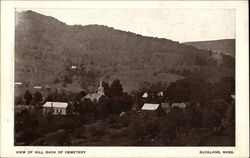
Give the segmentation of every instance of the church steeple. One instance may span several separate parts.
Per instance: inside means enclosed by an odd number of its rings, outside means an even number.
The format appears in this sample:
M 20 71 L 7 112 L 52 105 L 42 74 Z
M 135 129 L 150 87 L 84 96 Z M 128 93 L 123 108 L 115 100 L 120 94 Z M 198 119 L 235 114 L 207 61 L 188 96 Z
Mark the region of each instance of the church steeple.
M 104 87 L 102 85 L 102 80 L 101 78 L 100 83 L 98 89 L 98 94 L 104 95 Z
M 100 81 L 99 87 L 102 87 L 102 78 Z

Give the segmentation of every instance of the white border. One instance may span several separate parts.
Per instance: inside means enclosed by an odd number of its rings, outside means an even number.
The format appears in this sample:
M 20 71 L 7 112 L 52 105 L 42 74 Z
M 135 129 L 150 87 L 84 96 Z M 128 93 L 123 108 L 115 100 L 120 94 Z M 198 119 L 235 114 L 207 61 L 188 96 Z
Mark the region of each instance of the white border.
M 1 152 L 1 157 L 248 157 L 249 149 L 249 73 L 249 49 L 248 45 L 249 41 L 248 32 L 248 1 L 192 1 L 136 1 L 122 1 L 118 2 L 112 1 L 74 1 L 76 2 L 68 1 L 1 1 L 1 142 L 0 146 Z M 14 17 L 14 8 L 151 8 L 174 9 L 236 9 L 236 147 L 13 147 L 13 136 L 14 114 L 13 110 L 14 78 Z M 55 151 L 77 150 L 86 151 L 86 154 L 41 154 L 15 154 L 19 150 L 33 150 L 44 151 L 57 150 Z M 220 150 L 218 151 L 229 150 L 234 151 L 234 154 L 207 154 L 203 155 L 198 153 L 201 150 Z

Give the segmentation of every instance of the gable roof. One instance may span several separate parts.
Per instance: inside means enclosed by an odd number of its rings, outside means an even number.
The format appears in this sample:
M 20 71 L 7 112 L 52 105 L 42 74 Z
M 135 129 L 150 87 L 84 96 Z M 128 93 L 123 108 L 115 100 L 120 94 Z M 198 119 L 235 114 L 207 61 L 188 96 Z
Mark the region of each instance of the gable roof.
M 95 98 L 98 102 L 101 97 L 101 96 L 105 96 L 103 94 L 97 93 L 91 93 L 87 94 L 84 98 L 83 96 L 83 99 L 90 99 L 92 102 Z
M 142 96 L 143 98 L 147 98 L 148 97 L 148 93 L 144 93 Z
M 53 107 L 58 108 L 67 108 L 68 104 L 67 102 L 47 102 L 42 106 L 44 107 L 48 107 L 49 108 Z
M 121 112 L 119 116 L 121 117 L 125 115 L 126 113 L 125 112 Z
M 160 104 L 159 104 L 145 103 L 142 108 L 141 110 L 157 110 L 158 109 Z
M 163 92 L 161 91 L 157 93 L 157 96 L 163 96 Z

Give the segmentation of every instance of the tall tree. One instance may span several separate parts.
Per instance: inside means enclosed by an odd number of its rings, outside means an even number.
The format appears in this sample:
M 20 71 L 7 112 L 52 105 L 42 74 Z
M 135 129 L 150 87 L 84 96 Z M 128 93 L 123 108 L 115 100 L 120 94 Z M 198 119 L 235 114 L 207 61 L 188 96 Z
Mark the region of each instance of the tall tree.
M 28 91 L 30 90 L 26 90 L 25 95 L 24 93 L 24 98 L 26 102 L 26 105 L 29 105 L 32 99 L 32 94 Z
M 74 82 L 72 80 L 72 76 L 70 76 L 66 74 L 64 77 L 64 83 L 72 84 L 70 83 Z
M 123 89 L 121 84 L 119 80 L 117 78 L 116 81 L 115 79 L 111 85 L 111 90 L 112 96 L 122 96 L 123 92 Z
M 40 92 L 36 91 L 33 96 L 33 99 L 35 103 L 39 103 L 42 102 L 43 98 L 42 99 L 42 94 Z
M 107 82 L 103 82 L 102 85 L 104 88 L 104 93 L 107 97 L 111 97 L 112 96 L 111 91 L 111 89 L 108 83 Z

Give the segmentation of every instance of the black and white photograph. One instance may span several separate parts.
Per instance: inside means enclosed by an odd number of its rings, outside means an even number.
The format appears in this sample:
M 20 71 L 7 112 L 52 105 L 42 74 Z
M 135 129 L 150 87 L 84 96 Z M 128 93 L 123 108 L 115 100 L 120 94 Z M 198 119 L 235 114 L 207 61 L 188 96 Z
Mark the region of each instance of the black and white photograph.
M 248 35 L 248 21 L 245 14 L 248 10 L 244 2 L 227 1 L 219 2 L 209 2 L 189 1 L 176 2 L 170 1 L 130 2 L 126 1 L 120 2 L 77 2 L 71 3 L 67 1 L 39 2 L 7 2 L 1 2 L 3 6 L 1 24 L 1 157 L 126 157 L 245 157 L 249 149 L 249 123 L 247 119 L 249 114 Z
M 31 9 L 21 10 L 17 8 L 15 12 L 15 134 L 14 141 L 16 146 L 175 146 L 235 146 L 235 140 L 235 10 L 197 10 L 119 9 Z

